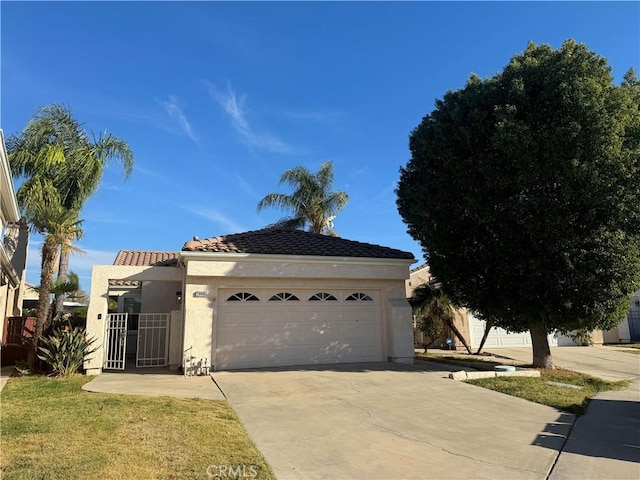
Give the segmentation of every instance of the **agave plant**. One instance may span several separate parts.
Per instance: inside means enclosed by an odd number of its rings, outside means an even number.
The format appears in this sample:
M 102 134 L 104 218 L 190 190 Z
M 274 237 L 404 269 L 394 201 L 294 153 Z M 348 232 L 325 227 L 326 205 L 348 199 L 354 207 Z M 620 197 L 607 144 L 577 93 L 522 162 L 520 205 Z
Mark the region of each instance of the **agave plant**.
M 50 364 L 53 370 L 52 374 L 56 376 L 68 376 L 77 372 L 82 368 L 85 358 L 95 352 L 98 349 L 91 347 L 96 340 L 95 338 L 89 339 L 82 328 L 76 327 L 65 326 L 55 328 L 50 336 L 41 339 L 42 345 L 38 347 L 41 353 L 38 357 Z

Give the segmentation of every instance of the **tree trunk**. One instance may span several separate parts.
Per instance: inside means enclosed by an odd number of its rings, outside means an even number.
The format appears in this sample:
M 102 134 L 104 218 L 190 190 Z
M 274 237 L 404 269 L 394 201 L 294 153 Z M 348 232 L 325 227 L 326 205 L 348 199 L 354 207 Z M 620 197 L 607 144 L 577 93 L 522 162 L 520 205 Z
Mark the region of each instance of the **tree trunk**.
M 50 304 L 50 291 L 55 269 L 58 251 L 57 245 L 53 244 L 45 238 L 42 248 L 42 259 L 39 296 L 37 306 L 36 322 L 32 339 L 32 355 L 29 355 L 29 360 L 34 362 L 30 365 L 35 372 L 37 369 L 37 358 L 39 341 L 43 333 L 44 328 Z
M 486 321 L 485 329 L 480 344 L 476 353 L 476 355 L 479 355 L 487 339 L 491 329 L 493 326 L 493 321 Z
M 455 336 L 459 339 L 466 349 L 469 354 L 472 354 L 471 348 L 469 346 L 466 340 L 454 324 L 454 320 L 448 319 L 446 321 L 447 326 L 452 330 Z
M 552 360 L 551 353 L 548 341 L 548 332 L 546 326 L 540 322 L 535 324 L 531 325 L 530 332 L 533 350 L 533 366 L 537 368 L 554 368 Z
M 68 276 L 70 254 L 71 252 L 70 245 L 71 247 L 71 238 L 64 243 L 61 249 L 59 266 L 58 270 L 57 281 L 60 282 L 66 281 Z M 58 314 L 63 311 L 65 294 L 61 293 L 57 293 L 55 297 L 55 308 L 53 314 L 54 316 Z

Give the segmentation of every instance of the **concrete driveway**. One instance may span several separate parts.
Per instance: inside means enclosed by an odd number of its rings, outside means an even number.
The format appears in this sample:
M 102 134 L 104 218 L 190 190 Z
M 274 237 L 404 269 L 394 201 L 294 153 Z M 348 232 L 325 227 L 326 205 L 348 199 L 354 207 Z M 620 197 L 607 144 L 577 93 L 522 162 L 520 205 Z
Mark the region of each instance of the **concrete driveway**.
M 608 347 L 584 347 L 572 346 L 570 347 L 551 347 L 551 353 L 555 365 L 561 367 L 599 377 L 608 380 L 636 379 L 640 377 L 640 356 L 632 353 L 625 352 L 620 348 Z M 490 353 L 507 357 L 531 364 L 532 360 L 532 347 L 518 347 L 516 348 L 485 349 Z
M 443 478 L 452 479 L 543 479 L 547 477 L 574 419 L 573 415 L 561 413 L 554 409 L 445 378 L 449 366 L 424 362 L 415 366 L 384 364 L 349 365 L 333 367 L 223 372 L 214 372 L 213 377 L 237 413 L 254 441 L 280 479 L 306 478 L 355 479 Z

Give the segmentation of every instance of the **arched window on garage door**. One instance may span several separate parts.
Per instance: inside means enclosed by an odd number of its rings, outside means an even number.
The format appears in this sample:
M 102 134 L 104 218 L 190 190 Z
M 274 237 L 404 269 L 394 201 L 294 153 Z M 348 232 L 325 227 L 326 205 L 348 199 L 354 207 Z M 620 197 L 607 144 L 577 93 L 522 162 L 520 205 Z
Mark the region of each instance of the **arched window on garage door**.
M 309 298 L 309 301 L 337 301 L 337 298 L 331 294 L 324 292 L 320 292 L 313 295 Z
M 345 300 L 348 301 L 373 301 L 371 297 L 368 295 L 363 293 L 357 292 L 348 296 Z
M 227 301 L 259 301 L 259 298 L 253 294 L 252 294 L 248 292 L 239 292 L 234 294 L 227 298 Z
M 293 294 L 286 292 L 282 292 L 274 295 L 268 300 L 271 301 L 299 301 L 299 298 Z

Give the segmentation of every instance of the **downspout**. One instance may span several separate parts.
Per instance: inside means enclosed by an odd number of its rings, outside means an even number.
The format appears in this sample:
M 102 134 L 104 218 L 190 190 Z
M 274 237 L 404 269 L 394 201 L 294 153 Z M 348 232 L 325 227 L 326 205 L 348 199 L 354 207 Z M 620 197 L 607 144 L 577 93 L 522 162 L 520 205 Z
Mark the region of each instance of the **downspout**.
M 186 365 L 184 365 L 184 354 L 186 347 L 184 343 L 185 335 L 186 313 L 186 303 L 187 299 L 186 292 L 187 280 L 186 265 L 183 263 L 184 259 L 179 257 L 178 265 L 182 269 L 183 273 L 182 284 L 182 301 L 180 306 L 181 316 L 181 354 L 180 363 L 182 367 L 184 373 L 186 374 Z

